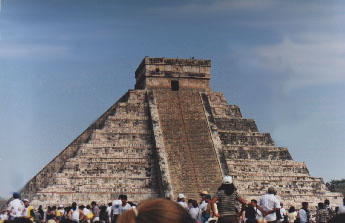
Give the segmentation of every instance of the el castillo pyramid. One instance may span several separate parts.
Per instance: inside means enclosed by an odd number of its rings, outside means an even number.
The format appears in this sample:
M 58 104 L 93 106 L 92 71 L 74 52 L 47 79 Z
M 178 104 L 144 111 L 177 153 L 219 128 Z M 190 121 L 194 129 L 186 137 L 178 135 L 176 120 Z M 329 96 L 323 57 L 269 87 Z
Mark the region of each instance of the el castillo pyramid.
M 327 198 L 331 200 L 331 204 L 340 204 L 342 197 L 341 193 L 330 193 L 321 178 L 311 177 L 305 164 L 293 160 L 287 148 L 276 147 L 269 133 L 260 133 L 254 119 L 243 118 L 239 107 L 227 103 L 222 93 L 211 91 L 209 85 L 211 60 L 145 57 L 135 72 L 136 84 L 134 90 L 130 90 L 126 93 L 100 117 L 25 185 L 21 192 L 23 196 L 30 199 L 33 206 L 44 205 L 69 205 L 74 201 L 80 204 L 88 204 L 93 201 L 103 204 L 115 199 L 120 194 L 127 194 L 130 200 L 137 203 L 145 199 L 159 197 L 168 197 L 175 200 L 178 193 L 184 193 L 188 199 L 199 199 L 199 191 L 206 190 L 214 194 L 219 186 L 224 175 L 231 175 L 240 194 L 246 199 L 257 198 L 266 192 L 268 187 L 272 186 L 277 189 L 279 198 L 284 202 L 285 206 L 294 205 L 298 207 L 302 201 L 308 201 L 313 206 Z

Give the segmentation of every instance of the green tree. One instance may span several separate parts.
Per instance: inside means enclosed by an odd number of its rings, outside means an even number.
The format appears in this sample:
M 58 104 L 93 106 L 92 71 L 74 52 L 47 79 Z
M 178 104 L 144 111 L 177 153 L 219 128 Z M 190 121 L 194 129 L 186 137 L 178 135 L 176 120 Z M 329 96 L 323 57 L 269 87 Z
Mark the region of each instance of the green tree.
M 343 193 L 344 197 L 345 195 L 345 179 L 341 179 L 343 180 L 331 180 L 330 182 L 326 183 L 326 185 L 331 192 L 339 192 Z

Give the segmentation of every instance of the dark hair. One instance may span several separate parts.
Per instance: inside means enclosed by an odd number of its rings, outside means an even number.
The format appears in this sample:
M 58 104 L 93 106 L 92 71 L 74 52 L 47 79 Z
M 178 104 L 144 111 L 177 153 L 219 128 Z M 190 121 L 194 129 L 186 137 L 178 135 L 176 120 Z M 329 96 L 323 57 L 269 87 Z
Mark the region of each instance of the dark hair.
M 97 202 L 93 201 L 92 200 L 91 205 L 96 205 L 96 203 Z
M 108 206 L 112 206 L 112 203 L 110 202 L 109 201 Z
M 90 209 L 90 205 L 87 205 L 86 208 L 89 209 Z
M 306 202 L 302 202 L 302 207 L 304 207 L 308 205 L 310 203 Z
M 345 198 L 343 198 L 343 203 L 345 206 Z
M 323 209 L 324 207 L 324 205 L 321 201 L 319 204 L 318 202 L 318 207 L 319 209 Z
M 250 201 L 254 203 L 257 204 L 257 200 L 253 199 Z
M 56 206 L 52 206 L 52 210 L 56 210 Z
M 231 184 L 223 184 L 217 189 L 220 190 L 224 190 L 226 194 L 227 195 L 231 195 L 237 190 L 233 183 Z
M 119 199 L 123 200 L 127 200 L 127 195 L 123 195 L 123 194 L 119 196 Z
M 330 202 L 327 198 L 324 202 L 325 205 L 329 205 L 330 203 Z
M 196 200 L 192 200 L 192 206 L 195 208 L 199 207 L 198 206 L 198 204 Z
M 74 202 L 73 201 L 72 206 L 71 208 L 75 211 L 77 208 L 77 204 L 78 203 Z
M 212 200 L 211 199 L 211 195 L 207 194 L 206 196 L 205 194 L 205 200 L 208 199 Z
M 188 199 L 188 203 L 187 201 L 188 204 L 193 202 L 193 199 Z
M 137 206 L 131 201 L 126 202 L 131 206 Z
M 86 207 L 84 205 L 80 205 L 79 208 L 80 209 L 82 210 Z
M 180 205 L 175 202 L 165 199 L 155 199 L 151 200 L 147 200 L 139 204 L 136 210 L 131 209 L 125 212 L 118 217 L 117 223 L 193 223 L 195 222 L 186 210 Z
M 289 209 L 289 213 L 291 213 L 295 212 L 295 207 L 293 206 L 292 205 Z

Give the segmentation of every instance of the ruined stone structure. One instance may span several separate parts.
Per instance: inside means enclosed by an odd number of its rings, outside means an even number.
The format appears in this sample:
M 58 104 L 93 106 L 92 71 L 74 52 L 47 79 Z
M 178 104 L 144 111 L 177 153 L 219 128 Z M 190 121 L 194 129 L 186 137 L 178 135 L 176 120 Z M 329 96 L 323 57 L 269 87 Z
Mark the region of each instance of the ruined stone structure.
M 214 194 L 221 183 L 222 176 L 231 175 L 241 195 L 246 199 L 257 198 L 265 192 L 270 185 L 279 191 L 279 196 L 286 206 L 292 204 L 298 207 L 302 201 L 312 202 L 312 206 L 326 198 L 331 199 L 331 203 L 336 204 L 341 202 L 341 194 L 329 192 L 321 179 L 311 177 L 304 163 L 294 161 L 286 148 L 276 147 L 269 133 L 260 133 L 254 120 L 243 118 L 238 106 L 228 104 L 221 93 L 211 91 L 209 87 L 210 73 L 210 60 L 155 58 L 145 57 L 135 73 L 136 83 L 134 90 L 130 90 L 112 106 L 94 123 L 79 136 L 33 178 L 26 185 L 21 192 L 30 199 L 35 207 L 40 204 L 47 205 L 69 204 L 73 201 L 86 204 L 93 200 L 104 204 L 116 198 L 121 193 L 128 195 L 129 199 L 135 202 L 154 197 L 169 197 L 175 200 L 178 193 L 183 193 L 189 198 L 198 199 L 198 193 L 204 189 Z

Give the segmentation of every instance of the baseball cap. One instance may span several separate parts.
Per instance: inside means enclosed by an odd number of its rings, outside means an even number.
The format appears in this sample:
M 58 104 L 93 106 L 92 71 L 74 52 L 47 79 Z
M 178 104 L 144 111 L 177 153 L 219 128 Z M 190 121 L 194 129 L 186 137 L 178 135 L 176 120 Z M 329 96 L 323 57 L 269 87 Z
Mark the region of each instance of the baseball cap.
M 179 194 L 178 197 L 180 199 L 185 198 L 184 194 Z
M 232 182 L 232 177 L 230 176 L 224 176 L 223 180 L 223 184 L 232 184 L 233 180 Z

